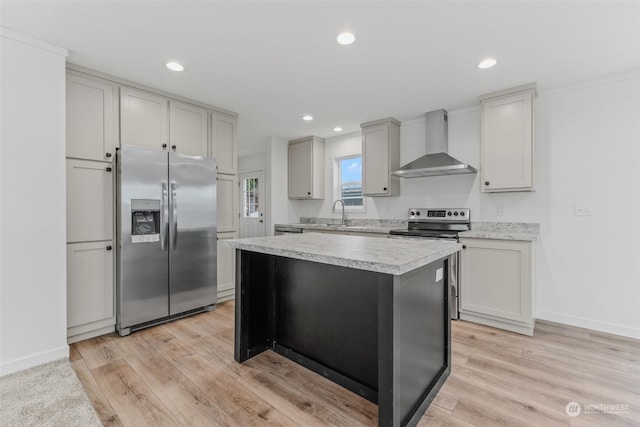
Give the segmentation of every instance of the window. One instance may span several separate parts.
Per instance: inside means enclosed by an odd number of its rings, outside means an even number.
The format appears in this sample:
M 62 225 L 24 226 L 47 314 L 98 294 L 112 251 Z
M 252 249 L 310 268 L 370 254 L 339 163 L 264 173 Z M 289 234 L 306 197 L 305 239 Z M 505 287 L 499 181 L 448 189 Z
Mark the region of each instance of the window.
M 360 154 L 354 156 L 342 157 L 336 159 L 337 167 L 337 191 L 336 198 L 342 199 L 345 204 L 345 209 L 352 210 L 363 210 L 362 181 L 362 158 Z
M 243 213 L 244 217 L 249 217 L 251 218 L 260 216 L 259 197 L 259 187 L 258 178 L 249 178 L 244 180 L 244 204 Z

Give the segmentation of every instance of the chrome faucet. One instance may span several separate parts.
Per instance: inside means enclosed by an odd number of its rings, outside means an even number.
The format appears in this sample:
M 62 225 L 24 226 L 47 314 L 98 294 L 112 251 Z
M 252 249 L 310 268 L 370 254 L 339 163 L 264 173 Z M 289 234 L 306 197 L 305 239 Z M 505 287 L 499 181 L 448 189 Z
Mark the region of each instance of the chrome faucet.
M 339 199 L 335 201 L 333 205 L 332 210 L 335 210 L 336 205 L 339 201 L 342 205 L 342 215 L 341 224 L 342 226 L 346 226 L 347 224 L 347 218 L 345 210 L 345 204 L 343 200 L 341 199 Z

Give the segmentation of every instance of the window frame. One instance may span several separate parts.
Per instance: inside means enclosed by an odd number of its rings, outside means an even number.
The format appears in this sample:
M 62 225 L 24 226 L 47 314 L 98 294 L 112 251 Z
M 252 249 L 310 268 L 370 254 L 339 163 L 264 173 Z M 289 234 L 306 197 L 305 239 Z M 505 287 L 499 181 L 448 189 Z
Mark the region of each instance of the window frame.
M 337 199 L 342 199 L 341 188 L 341 162 L 345 160 L 360 158 L 363 163 L 362 153 L 354 153 L 352 154 L 338 156 L 333 158 L 333 198 L 332 205 Z M 363 194 L 362 199 L 362 206 L 345 206 L 345 212 L 362 213 L 366 213 L 366 198 Z M 333 213 L 342 213 L 342 205 L 337 205 L 331 209 Z M 361 182 L 364 178 L 362 174 Z

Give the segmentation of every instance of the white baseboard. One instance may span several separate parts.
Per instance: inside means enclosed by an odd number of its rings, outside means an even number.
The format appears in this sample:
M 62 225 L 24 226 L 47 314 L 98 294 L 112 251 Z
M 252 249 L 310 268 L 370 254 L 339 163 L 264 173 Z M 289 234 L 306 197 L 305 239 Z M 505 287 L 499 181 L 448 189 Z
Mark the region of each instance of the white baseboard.
M 538 319 L 550 321 L 593 330 L 631 338 L 640 339 L 640 328 L 632 328 L 627 326 L 604 322 L 596 321 L 580 317 L 561 314 L 545 311 L 536 311 L 536 318 Z
M 69 354 L 69 345 L 64 345 L 64 346 L 33 355 L 28 356 L 4 363 L 0 364 L 0 376 L 6 375 L 23 370 L 46 363 L 64 358 L 68 358 Z

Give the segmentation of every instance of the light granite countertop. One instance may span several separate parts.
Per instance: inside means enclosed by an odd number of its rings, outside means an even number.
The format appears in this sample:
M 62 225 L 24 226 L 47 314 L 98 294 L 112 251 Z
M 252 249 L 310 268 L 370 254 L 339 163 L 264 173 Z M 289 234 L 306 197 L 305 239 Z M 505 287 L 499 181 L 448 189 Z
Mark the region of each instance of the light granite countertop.
M 296 223 L 292 224 L 275 224 L 275 230 L 282 230 L 299 229 L 308 230 L 314 230 L 323 231 L 321 230 L 334 231 L 368 233 L 389 234 L 390 230 L 403 227 L 384 227 L 373 225 L 353 225 L 343 226 L 339 224 L 308 223 L 307 223 Z
M 506 240 L 535 241 L 539 240 L 540 226 L 538 223 L 522 223 L 500 222 L 471 222 L 471 230 L 459 233 L 459 238 L 476 238 Z
M 458 251 L 462 248 L 459 243 L 440 241 L 430 241 L 407 239 L 383 239 L 375 237 L 340 235 L 336 234 L 303 233 L 277 236 L 224 240 L 220 241 L 223 245 L 249 251 L 334 265 L 395 275 L 400 275 L 431 263 Z

